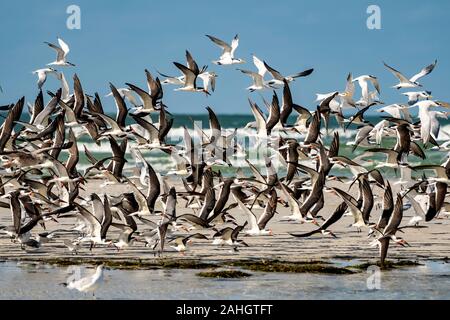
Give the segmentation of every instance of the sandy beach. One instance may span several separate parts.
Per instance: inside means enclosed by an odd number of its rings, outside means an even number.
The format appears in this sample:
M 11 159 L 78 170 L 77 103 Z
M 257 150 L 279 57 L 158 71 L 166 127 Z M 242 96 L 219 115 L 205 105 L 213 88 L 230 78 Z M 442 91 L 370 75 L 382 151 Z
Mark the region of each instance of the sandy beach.
M 0 261 L 40 261 L 44 262 L 71 261 L 78 263 L 97 261 L 129 261 L 156 262 L 166 259 L 173 261 L 195 260 L 201 263 L 225 263 L 250 260 L 305 262 L 312 261 L 332 262 L 338 260 L 346 260 L 373 263 L 378 262 L 378 248 L 368 246 L 372 239 L 367 237 L 367 230 L 358 233 L 355 227 L 349 227 L 353 220 L 352 216 L 345 216 L 330 228 L 338 237 L 324 236 L 320 233 L 308 238 L 294 238 L 287 232 L 307 232 L 317 227 L 311 224 L 302 224 L 279 221 L 281 217 L 290 214 L 290 210 L 279 205 L 275 217 L 270 221 L 268 226 L 273 232 L 273 236 L 262 236 L 258 237 L 246 236 L 242 237 L 249 246 L 243 248 L 237 253 L 232 253 L 229 247 L 219 247 L 212 245 L 212 240 L 195 240 L 184 254 L 177 252 L 167 245 L 162 257 L 157 257 L 153 251 L 142 243 L 136 243 L 132 246 L 119 251 L 112 247 L 95 247 L 91 252 L 87 244 L 79 250 L 78 255 L 72 255 L 63 244 L 64 236 L 59 236 L 37 249 L 22 250 L 19 244 L 12 243 L 10 239 L 2 234 L 0 238 Z M 445 260 L 450 256 L 450 234 L 448 230 L 450 222 L 446 217 L 422 224 L 428 228 L 406 229 L 402 236 L 412 246 L 408 247 L 392 245 L 389 251 L 388 260 L 410 261 Z M 90 180 L 83 191 L 83 196 L 96 192 L 100 195 L 104 193 L 115 196 L 127 191 L 123 185 L 111 185 L 100 189 L 102 181 Z M 340 201 L 335 195 L 326 193 L 325 208 L 321 212 L 325 219 L 332 213 Z M 59 224 L 47 222 L 47 231 L 72 228 L 75 221 L 71 218 L 59 219 Z M 9 209 L 1 209 L 0 225 L 11 225 L 11 215 Z M 185 200 L 178 198 L 177 215 L 192 213 L 192 209 L 184 208 Z M 245 215 L 237 208 L 230 211 L 239 223 L 245 222 Z M 117 229 L 111 228 L 107 239 L 116 240 L 119 234 Z M 375 207 L 370 220 L 376 222 L 382 209 Z M 410 209 L 405 211 L 403 225 L 407 222 L 414 212 Z M 335 186 L 345 189 L 349 187 L 341 183 L 331 182 L 326 186 Z M 205 229 L 199 231 L 210 238 L 215 231 Z M 38 225 L 33 231 L 33 235 L 45 231 Z M 158 221 L 160 216 L 151 216 L 149 220 Z M 380 189 L 374 186 L 374 193 L 378 194 Z M 139 231 L 145 227 L 138 222 Z M 261 214 L 262 210 L 258 209 L 255 214 Z M 178 185 L 177 190 L 181 191 L 182 187 Z M 398 187 L 393 187 L 395 193 Z

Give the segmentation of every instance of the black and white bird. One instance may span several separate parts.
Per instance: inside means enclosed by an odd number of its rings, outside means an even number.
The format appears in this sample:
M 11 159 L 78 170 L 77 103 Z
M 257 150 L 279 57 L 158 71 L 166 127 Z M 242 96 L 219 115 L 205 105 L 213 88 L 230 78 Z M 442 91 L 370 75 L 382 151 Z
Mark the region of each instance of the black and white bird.
M 70 66 L 76 66 L 72 63 L 67 61 L 67 56 L 70 51 L 70 49 L 68 45 L 60 38 L 57 39 L 59 46 L 56 45 L 48 42 L 45 42 L 48 46 L 56 51 L 57 55 L 56 60 L 53 62 L 48 64 L 48 66 L 61 66 L 65 67 Z

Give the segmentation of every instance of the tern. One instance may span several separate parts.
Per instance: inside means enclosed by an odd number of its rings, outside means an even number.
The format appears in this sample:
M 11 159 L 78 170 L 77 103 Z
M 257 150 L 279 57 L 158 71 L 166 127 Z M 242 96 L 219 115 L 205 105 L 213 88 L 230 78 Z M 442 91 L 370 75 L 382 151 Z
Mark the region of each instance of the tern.
M 48 42 L 45 42 L 49 47 L 55 50 L 57 54 L 57 59 L 53 62 L 48 64 L 48 66 L 76 66 L 72 63 L 67 61 L 66 58 L 67 55 L 70 51 L 69 47 L 61 38 L 57 38 L 59 46 L 56 45 Z
M 92 292 L 93 296 L 95 296 L 95 292 L 101 284 L 103 281 L 103 265 L 99 265 L 96 269 L 94 274 L 86 276 L 80 279 L 75 279 L 69 282 L 64 284 L 68 289 L 72 290 L 74 289 L 80 292 Z
M 418 81 L 418 80 L 431 73 L 434 69 L 437 63 L 437 59 L 432 64 L 424 68 L 418 73 L 409 79 L 407 78 L 401 73 L 397 70 L 383 62 L 386 68 L 390 71 L 398 78 L 400 82 L 396 85 L 392 87 L 396 89 L 423 87 L 422 86 Z
M 242 59 L 234 57 L 234 54 L 239 44 L 239 38 L 237 34 L 233 39 L 231 43 L 231 45 L 215 37 L 210 35 L 206 35 L 206 37 L 207 37 L 218 46 L 222 48 L 222 54 L 219 59 L 220 60 L 213 61 L 214 64 L 219 65 L 226 65 L 241 64 L 246 63 L 246 61 Z

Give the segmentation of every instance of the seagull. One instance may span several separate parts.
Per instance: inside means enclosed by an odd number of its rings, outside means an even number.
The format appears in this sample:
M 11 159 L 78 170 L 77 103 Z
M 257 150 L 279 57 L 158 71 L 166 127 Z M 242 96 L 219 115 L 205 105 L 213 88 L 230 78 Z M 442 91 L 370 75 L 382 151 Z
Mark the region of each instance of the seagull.
M 213 61 L 214 64 L 219 65 L 225 65 L 242 64 L 246 63 L 246 61 L 242 59 L 234 57 L 234 54 L 239 44 L 239 39 L 238 35 L 235 36 L 230 45 L 227 43 L 215 37 L 210 35 L 206 35 L 210 40 L 223 49 L 222 54 L 219 59 L 220 60 Z
M 37 74 L 38 76 L 38 80 L 37 84 L 40 91 L 47 79 L 47 75 L 49 75 L 50 74 L 56 76 L 54 77 L 58 77 L 58 74 L 56 70 L 52 68 L 43 68 L 45 69 L 40 69 L 33 71 L 33 74 Z
M 96 269 L 95 273 L 91 275 L 86 276 L 80 279 L 75 279 L 69 282 L 64 284 L 68 289 L 72 290 L 74 289 L 80 292 L 92 292 L 94 297 L 95 296 L 95 292 L 103 281 L 103 265 L 99 265 Z
M 437 60 L 435 60 L 434 63 L 424 68 L 418 73 L 409 79 L 405 77 L 402 73 L 383 62 L 386 68 L 387 68 L 398 78 L 400 82 L 396 85 L 392 87 L 396 89 L 409 88 L 413 88 L 422 87 L 422 86 L 418 81 L 418 80 L 427 75 L 431 73 L 434 69 L 437 63 Z
M 45 42 L 50 48 L 54 49 L 57 53 L 57 57 L 55 61 L 51 63 L 48 64 L 48 66 L 76 66 L 72 63 L 67 61 L 66 58 L 67 55 L 70 51 L 69 46 L 60 38 L 58 38 L 58 42 L 59 46 L 56 45 L 48 42 Z

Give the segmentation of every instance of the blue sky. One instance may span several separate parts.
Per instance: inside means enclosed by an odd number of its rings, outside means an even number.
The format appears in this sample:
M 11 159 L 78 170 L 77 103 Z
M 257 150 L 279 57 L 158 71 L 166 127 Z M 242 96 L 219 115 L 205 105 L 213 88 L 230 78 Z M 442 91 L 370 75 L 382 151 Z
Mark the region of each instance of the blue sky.
M 204 34 L 211 34 L 229 42 L 237 32 L 241 38 L 237 56 L 250 61 L 252 52 L 286 75 L 313 67 L 315 71 L 312 76 L 294 82 L 291 87 L 294 97 L 294 101 L 310 108 L 314 107 L 315 94 L 344 89 L 346 75 L 351 71 L 353 75 L 372 74 L 380 78 L 383 100 L 388 103 L 404 101 L 398 92 L 390 88 L 397 81 L 382 65 L 383 60 L 410 76 L 435 59 L 440 60 L 434 72 L 422 81 L 427 90 L 432 90 L 435 99 L 450 101 L 449 21 L 450 1 L 371 1 L 357 0 L 335 1 L 230 1 L 225 2 L 207 1 L 92 1 L 31 1 L 0 1 L 0 17 L 2 48 L 0 52 L 0 83 L 4 91 L 0 96 L 0 104 L 10 103 L 24 95 L 31 102 L 37 93 L 36 78 L 30 73 L 54 60 L 54 53 L 42 42 L 55 40 L 60 35 L 72 48 L 68 59 L 78 67 L 64 70 L 67 78 L 71 78 L 74 72 L 78 74 L 87 93 L 99 92 L 102 96 L 108 93 L 109 81 L 121 88 L 126 81 L 145 87 L 145 67 L 154 73 L 156 69 L 169 74 L 177 74 L 173 61 L 184 62 L 184 50 L 189 49 L 200 66 L 206 64 L 219 74 L 216 92 L 208 99 L 204 95 L 172 91 L 174 87 L 165 87 L 165 102 L 173 113 L 203 113 L 209 104 L 218 113 L 250 113 L 246 97 L 260 101 L 260 93 L 248 94 L 245 90 L 252 80 L 235 70 L 236 66 L 218 67 L 210 63 L 220 55 L 220 50 L 206 38 Z M 370 30 L 366 28 L 367 7 L 372 4 L 379 5 L 382 15 L 382 30 Z M 68 30 L 66 8 L 72 4 L 80 5 L 82 26 L 81 30 Z M 51 77 L 45 88 L 54 91 L 59 83 Z M 114 104 L 111 98 L 103 98 L 104 105 L 113 110 Z M 255 66 L 249 63 L 241 67 L 252 70 Z M 269 98 L 270 91 L 262 93 Z

